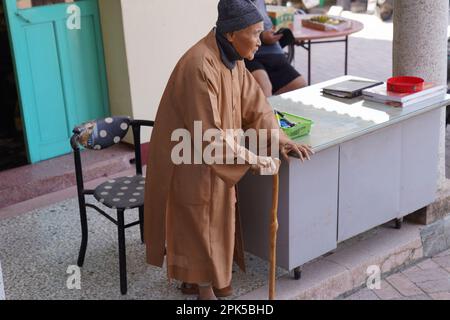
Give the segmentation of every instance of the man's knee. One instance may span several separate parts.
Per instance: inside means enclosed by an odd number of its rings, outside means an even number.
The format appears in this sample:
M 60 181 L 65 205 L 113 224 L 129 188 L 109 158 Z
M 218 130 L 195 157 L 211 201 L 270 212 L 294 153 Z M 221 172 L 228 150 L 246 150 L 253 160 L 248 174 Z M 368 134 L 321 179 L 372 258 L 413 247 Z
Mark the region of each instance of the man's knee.
M 303 76 L 299 76 L 291 82 L 292 88 L 297 89 L 299 89 L 307 86 L 307 84 Z
M 292 91 L 302 88 L 307 86 L 307 84 L 303 77 L 301 76 L 299 76 L 286 85 L 280 89 L 275 93 L 277 95 Z

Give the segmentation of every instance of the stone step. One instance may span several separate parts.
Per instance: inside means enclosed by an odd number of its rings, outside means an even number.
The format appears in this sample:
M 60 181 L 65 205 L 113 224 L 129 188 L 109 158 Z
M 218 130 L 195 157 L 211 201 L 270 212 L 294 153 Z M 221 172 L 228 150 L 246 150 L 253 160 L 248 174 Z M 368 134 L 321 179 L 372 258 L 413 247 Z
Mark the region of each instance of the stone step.
M 424 254 L 420 232 L 423 226 L 406 222 L 400 230 L 393 228 L 392 223 L 375 228 L 339 244 L 338 248 L 333 252 L 304 265 L 301 280 L 294 280 L 292 275 L 285 275 L 277 279 L 276 290 L 276 299 L 283 300 L 328 300 L 340 298 L 364 287 L 370 275 L 373 275 L 375 269 L 379 271 L 383 276 L 410 265 L 424 258 Z M 267 285 L 237 298 L 241 300 L 258 300 L 267 298 L 268 287 Z
M 70 154 L 38 163 L 0 172 L 0 208 L 3 208 L 50 193 L 68 188 L 76 185 L 75 169 L 73 155 Z M 131 162 L 134 160 L 134 150 L 132 146 L 125 144 L 119 144 L 100 152 L 88 150 L 82 152 L 83 175 L 86 182 L 102 177 L 106 177 L 116 173 L 130 169 L 134 166 Z

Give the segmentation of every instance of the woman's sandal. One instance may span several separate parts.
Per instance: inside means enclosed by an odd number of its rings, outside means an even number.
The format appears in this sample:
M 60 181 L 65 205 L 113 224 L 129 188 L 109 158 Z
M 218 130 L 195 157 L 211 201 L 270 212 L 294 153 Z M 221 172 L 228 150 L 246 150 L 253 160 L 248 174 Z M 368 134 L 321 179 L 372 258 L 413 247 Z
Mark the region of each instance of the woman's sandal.
M 190 295 L 198 295 L 199 293 L 197 284 L 191 284 L 183 282 L 180 287 L 180 289 L 183 294 Z M 231 296 L 233 294 L 233 290 L 231 286 L 221 289 L 213 288 L 214 294 L 219 298 Z

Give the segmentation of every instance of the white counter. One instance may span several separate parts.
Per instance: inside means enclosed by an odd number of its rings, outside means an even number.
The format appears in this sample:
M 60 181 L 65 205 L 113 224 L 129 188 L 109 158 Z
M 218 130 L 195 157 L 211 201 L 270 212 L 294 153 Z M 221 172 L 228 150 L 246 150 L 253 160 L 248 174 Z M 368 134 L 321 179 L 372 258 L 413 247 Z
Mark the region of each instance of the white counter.
M 289 164 L 284 162 L 280 170 L 279 227 L 277 250 L 277 265 L 291 270 L 336 248 L 338 243 L 394 219 L 399 223 L 403 217 L 432 203 L 436 197 L 438 174 L 438 157 L 441 109 L 450 102 L 450 97 L 446 95 L 405 108 L 395 108 L 357 98 L 349 100 L 324 97 L 320 92 L 322 87 L 351 78 L 346 76 L 269 99 L 273 107 L 313 120 L 315 123 L 309 136 L 299 138 L 298 142 L 310 144 L 316 152 L 311 161 L 303 163 L 292 159 Z M 239 196 L 245 246 L 247 250 L 263 258 L 268 258 L 268 235 L 271 204 L 272 178 L 248 175 L 239 184 Z

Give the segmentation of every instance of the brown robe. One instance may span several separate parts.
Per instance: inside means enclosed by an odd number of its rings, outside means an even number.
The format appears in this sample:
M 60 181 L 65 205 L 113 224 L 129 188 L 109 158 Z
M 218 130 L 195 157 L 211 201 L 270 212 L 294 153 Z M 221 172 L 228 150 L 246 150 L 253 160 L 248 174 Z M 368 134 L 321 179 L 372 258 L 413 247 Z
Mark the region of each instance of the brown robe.
M 194 136 L 194 121 L 202 120 L 204 132 L 208 128 L 227 129 L 280 129 L 265 96 L 254 78 L 246 69 L 243 61 L 238 61 L 233 70 L 228 69 L 222 61 L 213 29 L 209 34 L 190 49 L 180 60 L 171 75 L 159 106 L 151 139 L 146 180 L 145 209 L 145 239 L 147 251 L 147 263 L 162 267 L 166 247 L 168 277 L 191 283 L 200 283 L 211 282 L 215 288 L 226 288 L 231 281 L 234 248 L 238 248 L 239 261 L 243 262 L 243 249 L 236 225 L 235 205 L 236 201 L 235 185 L 249 169 L 251 165 L 205 165 L 174 165 L 171 159 L 172 148 L 179 142 L 171 142 L 171 134 L 176 129 L 185 128 Z

